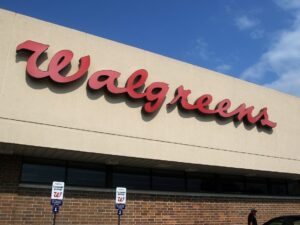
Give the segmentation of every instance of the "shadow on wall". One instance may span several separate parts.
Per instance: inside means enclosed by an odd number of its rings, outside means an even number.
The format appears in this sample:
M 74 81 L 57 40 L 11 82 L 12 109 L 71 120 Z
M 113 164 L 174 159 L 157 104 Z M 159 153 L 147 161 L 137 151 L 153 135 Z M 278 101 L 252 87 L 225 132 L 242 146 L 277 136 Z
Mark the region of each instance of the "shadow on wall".
M 259 124 L 251 124 L 245 119 L 242 121 L 240 121 L 235 118 L 223 118 L 219 116 L 213 115 L 209 115 L 201 113 L 197 111 L 186 110 L 179 104 L 175 105 L 167 105 L 167 112 L 170 113 L 176 108 L 178 109 L 178 114 L 183 118 L 194 118 L 201 122 L 215 122 L 219 125 L 222 126 L 226 125 L 230 123 L 233 123 L 236 128 L 237 128 L 243 124 L 245 129 L 249 131 L 255 128 L 256 128 L 258 132 L 263 132 L 268 134 L 272 134 L 274 129 L 265 127 Z
M 33 78 L 27 74 L 26 70 L 25 72 L 26 82 L 31 88 L 39 90 L 39 89 L 43 89 L 47 88 L 53 92 L 57 94 L 64 94 L 75 91 L 77 89 L 85 83 L 87 78 L 88 73 L 84 74 L 84 76 L 76 81 L 71 83 L 63 84 L 57 83 L 48 78 L 44 78 L 40 79 Z M 17 63 L 21 61 L 27 61 L 28 57 L 31 55 L 30 52 L 25 51 L 21 51 L 17 53 L 15 62 Z M 39 66 L 45 62 L 48 58 L 47 53 L 43 53 L 38 59 L 37 61 L 37 65 Z M 61 75 L 66 76 L 70 71 L 72 67 L 70 64 L 64 68 L 60 73 Z
M 167 105 L 166 108 L 167 113 L 171 113 L 175 108 L 178 108 L 178 114 L 183 118 L 189 118 L 193 117 L 197 120 L 201 122 L 213 122 L 213 121 L 222 126 L 233 123 L 236 128 L 243 124 L 245 129 L 250 131 L 256 127 L 258 132 L 263 132 L 271 135 L 274 131 L 270 128 L 265 127 L 258 124 L 249 124 L 247 120 L 239 121 L 233 118 L 227 118 L 225 119 L 218 116 L 212 115 L 205 115 L 201 113 L 194 111 L 188 111 L 184 109 L 179 105 Z M 121 94 L 115 95 L 111 93 L 105 88 L 100 90 L 95 91 L 91 90 L 86 84 L 86 89 L 87 97 L 91 100 L 96 100 L 102 97 L 104 97 L 106 101 L 112 104 L 116 104 L 125 103 L 128 107 L 133 108 L 141 108 L 141 116 L 143 121 L 148 122 L 154 119 L 161 109 L 162 106 L 159 109 L 153 113 L 146 113 L 142 108 L 145 103 L 145 100 L 133 100 L 126 94 Z M 31 77 L 25 72 L 26 82 L 31 88 L 39 90 L 47 88 L 53 92 L 57 94 L 65 94 L 74 91 L 86 83 L 88 75 L 88 72 L 81 78 L 72 83 L 62 84 L 54 82 L 48 78 L 37 79 Z M 31 53 L 27 51 L 19 51 L 16 56 L 16 63 L 27 60 Z M 47 53 L 43 53 L 38 59 L 37 64 L 39 66 L 46 62 L 48 58 Z M 66 77 L 70 71 L 72 67 L 70 63 L 69 65 L 62 70 L 60 74 Z M 145 88 L 145 85 L 136 91 L 142 92 Z M 162 105 L 165 105 L 165 101 Z M 117 82 L 115 85 L 118 86 Z
M 96 100 L 102 97 L 104 97 L 106 101 L 112 104 L 116 104 L 125 103 L 128 107 L 133 108 L 141 108 L 141 114 L 143 121 L 147 122 L 150 121 L 155 118 L 155 117 L 159 112 L 160 111 L 162 106 L 156 111 L 153 113 L 148 113 L 143 110 L 143 107 L 146 102 L 145 100 L 141 99 L 132 100 L 129 96 L 128 94 L 120 94 L 116 95 L 109 92 L 106 88 L 97 91 L 91 90 L 87 85 L 86 90 L 88 98 L 92 100 Z M 144 88 L 145 85 L 138 90 L 136 91 L 142 92 Z M 116 84 L 115 82 L 115 86 L 118 86 L 117 82 Z

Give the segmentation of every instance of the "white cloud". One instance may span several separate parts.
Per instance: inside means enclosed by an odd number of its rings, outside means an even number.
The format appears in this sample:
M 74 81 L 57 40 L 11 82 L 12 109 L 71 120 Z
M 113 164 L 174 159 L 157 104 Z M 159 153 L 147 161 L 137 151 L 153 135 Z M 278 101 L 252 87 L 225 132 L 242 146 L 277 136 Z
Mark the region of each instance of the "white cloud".
M 251 19 L 245 15 L 238 17 L 235 19 L 235 23 L 238 28 L 238 29 L 242 30 L 246 30 L 252 28 L 256 26 L 260 23 L 259 20 L 255 19 Z
M 256 19 L 251 19 L 247 16 L 245 15 L 241 15 L 243 16 L 236 17 L 235 20 L 235 24 L 239 30 L 244 31 L 250 31 L 250 37 L 253 39 L 259 39 L 263 37 L 265 32 L 264 31 L 260 26 L 260 20 Z
M 214 52 L 209 49 L 208 46 L 207 42 L 202 38 L 201 37 L 196 40 L 194 45 L 193 48 L 186 53 L 189 56 L 195 57 L 199 58 L 203 60 L 209 60 L 214 54 Z
M 280 7 L 286 10 L 295 10 L 300 9 L 300 1 L 298 0 L 275 0 L 275 1 L 279 7 Z
M 224 73 L 229 71 L 232 69 L 232 65 L 226 64 L 224 60 L 219 58 L 215 53 L 209 46 L 207 42 L 201 37 L 199 37 L 194 43 L 194 45 L 192 49 L 186 52 L 186 55 L 195 59 L 198 61 L 200 59 L 202 60 L 201 65 L 201 66 L 205 66 L 205 63 L 207 63 L 214 66 L 207 66 L 207 68 L 213 69 L 219 72 Z
M 216 67 L 216 71 L 223 73 L 227 72 L 231 70 L 231 65 L 227 64 L 223 64 L 221 65 L 220 65 Z
M 300 97 L 300 78 L 299 71 L 291 71 L 287 73 L 286 73 L 279 77 L 279 79 L 265 85 L 266 86 L 280 91 L 290 93 L 288 94 L 294 95 Z
M 273 42 L 270 47 L 260 58 L 257 63 L 248 68 L 242 73 L 241 78 L 254 82 L 258 82 L 262 83 L 266 86 L 294 95 L 300 96 L 300 1 L 289 0 L 277 0 L 276 3 L 284 9 L 287 10 L 297 10 L 293 26 L 286 30 L 281 32 Z M 273 74 L 273 81 L 265 83 L 264 84 L 264 80 L 271 74 Z
M 205 39 L 199 38 L 196 41 L 195 51 L 196 55 L 197 55 L 202 59 L 207 60 L 211 54 L 211 53 L 208 49 L 208 44 L 203 40 Z
M 259 39 L 263 37 L 265 32 L 264 31 L 263 29 L 256 29 L 250 33 L 251 38 L 254 39 Z

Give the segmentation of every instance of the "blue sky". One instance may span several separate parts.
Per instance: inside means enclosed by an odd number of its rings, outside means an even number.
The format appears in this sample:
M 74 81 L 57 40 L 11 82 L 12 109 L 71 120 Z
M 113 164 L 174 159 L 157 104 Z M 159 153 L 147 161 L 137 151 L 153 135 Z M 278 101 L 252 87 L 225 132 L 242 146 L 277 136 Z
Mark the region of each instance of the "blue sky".
M 300 0 L 152 0 L 89 0 L 85 1 L 67 0 L 25 0 L 1 0 L 0 4 L 1 8 L 13 11 L 103 37 L 190 63 L 285 92 L 300 97 Z

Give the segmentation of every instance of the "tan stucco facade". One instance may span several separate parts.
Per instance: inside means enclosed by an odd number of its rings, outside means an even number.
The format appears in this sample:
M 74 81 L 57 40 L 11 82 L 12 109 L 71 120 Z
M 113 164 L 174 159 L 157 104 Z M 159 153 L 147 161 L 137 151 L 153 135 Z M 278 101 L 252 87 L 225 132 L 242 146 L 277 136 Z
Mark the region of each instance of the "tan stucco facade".
M 205 69 L 142 50 L 91 35 L 0 9 L 0 106 L 0 142 L 94 153 L 202 165 L 295 174 L 300 175 L 300 156 L 299 152 L 300 140 L 300 100 L 294 97 Z M 119 86 L 124 86 L 128 77 L 135 71 L 142 68 L 147 70 L 149 74 L 146 86 L 155 81 L 167 82 L 170 88 L 166 99 L 158 113 L 151 117 L 146 116 L 141 112 L 142 104 L 133 102 L 119 96 L 93 95 L 87 90 L 87 79 L 96 71 L 105 69 L 118 71 L 122 74 L 119 80 Z M 27 40 L 31 40 L 50 45 L 47 51 L 47 59 L 40 67 L 45 68 L 53 55 L 64 48 L 74 52 L 70 73 L 76 72 L 79 58 L 90 54 L 91 64 L 87 78 L 71 86 L 58 85 L 46 79 L 42 80 L 33 80 L 26 75 L 27 58 L 16 54 L 17 45 Z M 224 98 L 231 99 L 233 109 L 244 102 L 248 106 L 253 105 L 257 113 L 262 107 L 268 107 L 269 119 L 278 123 L 272 131 L 246 125 L 242 122 L 237 123 L 230 120 L 222 121 L 218 119 L 192 115 L 181 111 L 177 108 L 167 109 L 166 104 L 173 99 L 176 88 L 181 85 L 193 91 L 189 99 L 191 103 L 202 95 L 208 93 L 213 96 L 212 108 Z

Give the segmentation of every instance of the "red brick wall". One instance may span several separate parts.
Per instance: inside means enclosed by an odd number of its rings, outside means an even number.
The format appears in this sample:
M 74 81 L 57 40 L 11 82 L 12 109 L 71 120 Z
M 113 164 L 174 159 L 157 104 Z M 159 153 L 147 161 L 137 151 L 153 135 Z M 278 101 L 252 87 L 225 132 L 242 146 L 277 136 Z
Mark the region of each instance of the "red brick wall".
M 211 225 L 246 224 L 247 217 L 249 210 L 254 207 L 258 210 L 257 217 L 259 224 L 275 216 L 291 214 L 300 214 L 300 200 L 257 199 L 218 197 L 197 197 L 162 195 L 144 194 L 135 194 L 129 193 L 126 208 L 122 217 L 121 225 L 140 225 L 155 224 L 159 225 L 168 224 L 174 224 L 190 225 L 188 224 Z M 50 201 L 50 189 L 36 188 L 29 188 L 19 187 L 18 182 L 20 170 L 21 162 L 20 158 L 13 156 L 6 156 L 0 155 L 0 225 L 21 225 L 25 224 L 36 225 L 45 225 L 51 224 L 52 219 Z M 57 225 L 78 224 L 104 225 L 113 224 L 117 224 L 117 216 L 114 207 L 114 193 L 85 191 L 66 190 L 64 202 L 60 212 L 57 217 Z

